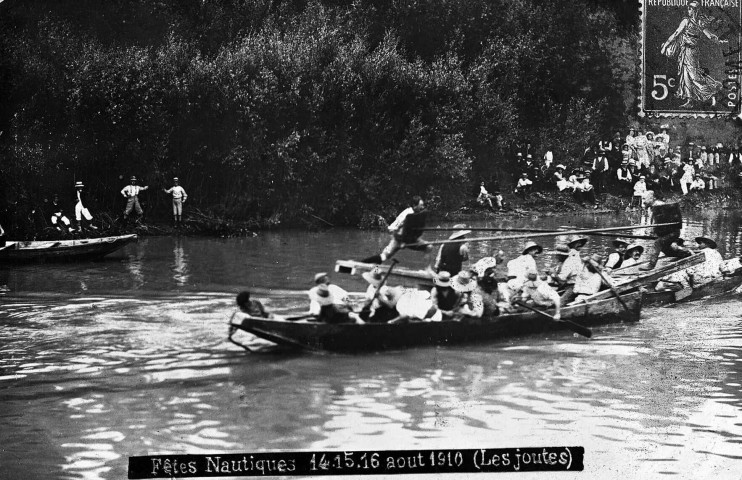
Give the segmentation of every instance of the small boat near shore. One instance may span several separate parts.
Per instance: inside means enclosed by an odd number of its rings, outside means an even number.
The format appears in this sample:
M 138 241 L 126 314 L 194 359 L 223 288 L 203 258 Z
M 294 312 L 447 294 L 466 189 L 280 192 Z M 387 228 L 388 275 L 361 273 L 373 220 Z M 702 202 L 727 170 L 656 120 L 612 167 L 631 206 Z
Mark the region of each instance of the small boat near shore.
M 127 235 L 68 240 L 48 241 L 8 241 L 5 246 L 0 248 L 0 263 L 12 263 L 53 262 L 87 260 L 101 258 L 137 240 L 137 234 L 129 234 Z
M 279 318 L 259 318 L 240 313 L 234 316 L 230 323 L 230 328 L 242 330 L 277 344 L 311 351 L 354 352 L 400 349 L 422 346 L 473 343 L 499 341 L 515 336 L 562 330 L 570 328 L 565 321 L 557 321 L 549 317 L 554 311 L 544 310 L 547 315 L 530 311 L 511 313 L 470 321 L 415 322 L 394 324 L 382 323 L 350 324 L 332 324 L 302 321 L 289 321 Z M 621 295 L 625 307 L 614 297 L 587 303 L 580 303 L 563 307 L 561 311 L 561 318 L 585 327 L 617 322 L 638 322 L 642 305 L 642 292 Z

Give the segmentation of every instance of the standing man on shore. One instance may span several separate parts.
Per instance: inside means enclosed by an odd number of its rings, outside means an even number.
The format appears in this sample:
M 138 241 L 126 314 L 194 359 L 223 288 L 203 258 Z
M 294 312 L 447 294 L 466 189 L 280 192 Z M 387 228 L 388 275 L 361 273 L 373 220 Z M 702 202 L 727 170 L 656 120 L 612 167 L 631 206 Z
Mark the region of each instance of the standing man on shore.
M 682 225 L 682 215 L 679 204 L 675 203 L 664 203 L 656 198 L 656 194 L 652 189 L 646 192 L 644 199 L 644 204 L 650 213 L 649 223 L 654 224 L 673 223 L 673 225 L 654 227 L 654 233 L 659 237 L 655 240 L 654 249 L 648 258 L 648 264 L 638 269 L 643 270 L 652 270 L 656 265 L 660 251 L 668 256 L 682 258 L 692 255 L 687 249 L 677 247 L 677 240 L 679 239 Z
M 141 187 L 137 185 L 137 178 L 133 175 L 130 179 L 130 185 L 128 185 L 122 189 L 121 194 L 127 199 L 127 203 L 124 214 L 124 222 L 127 222 L 129 214 L 134 210 L 138 216 L 142 216 L 143 212 L 138 199 L 138 194 L 142 191 L 147 190 L 148 186 Z
M 174 177 L 173 180 L 174 185 L 169 189 L 163 189 L 164 192 L 168 194 L 172 194 L 172 201 L 174 221 L 174 228 L 177 228 L 182 225 L 182 204 L 187 200 L 187 195 L 184 189 L 180 186 L 178 177 Z

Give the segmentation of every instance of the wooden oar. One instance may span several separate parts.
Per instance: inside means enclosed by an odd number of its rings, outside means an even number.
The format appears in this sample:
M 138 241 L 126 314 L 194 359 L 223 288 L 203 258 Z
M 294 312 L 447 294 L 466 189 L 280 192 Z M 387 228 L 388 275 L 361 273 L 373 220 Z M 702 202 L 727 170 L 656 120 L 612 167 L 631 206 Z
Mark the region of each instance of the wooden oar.
M 382 288 L 385 284 L 391 273 L 395 265 L 400 262 L 396 259 L 392 259 L 392 262 L 390 266 L 382 280 L 379 284 L 375 291 L 374 295 L 363 307 L 359 313 L 359 315 L 364 321 L 370 317 L 371 306 L 378 296 Z
M 657 227 L 662 226 L 679 225 L 679 222 L 669 222 L 669 223 L 616 227 L 612 227 L 597 229 L 562 231 L 556 231 L 531 234 L 488 237 L 479 237 L 433 241 L 423 243 L 430 245 L 439 245 L 453 243 L 492 241 L 497 241 L 543 237 L 548 237 L 564 235 L 576 235 L 583 234 L 636 229 Z
M 545 317 L 550 319 L 555 322 L 562 323 L 568 328 L 574 332 L 591 339 L 592 331 L 588 328 L 583 326 L 569 320 L 557 319 L 551 315 L 530 306 L 521 301 L 515 301 L 513 303 L 533 312 L 537 313 Z
M 593 266 L 614 295 L 618 301 L 626 311 L 626 312 L 631 313 L 631 311 L 614 287 L 610 281 L 606 276 L 604 272 L 600 266 L 595 263 L 588 260 L 588 261 Z

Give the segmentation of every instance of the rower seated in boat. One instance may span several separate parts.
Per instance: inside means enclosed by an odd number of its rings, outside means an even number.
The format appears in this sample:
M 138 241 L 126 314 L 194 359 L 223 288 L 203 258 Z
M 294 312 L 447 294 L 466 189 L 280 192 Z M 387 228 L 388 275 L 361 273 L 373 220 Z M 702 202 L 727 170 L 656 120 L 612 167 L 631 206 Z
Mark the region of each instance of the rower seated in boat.
M 330 324 L 351 323 L 364 323 L 356 313 L 352 312 L 349 306 L 336 303 L 330 290 L 326 284 L 320 284 L 309 290 L 309 297 L 311 302 L 310 313 L 314 313 L 316 321 Z M 316 310 L 315 305 L 320 307 Z
M 628 243 L 622 240 L 618 239 L 611 242 L 616 250 L 609 255 L 604 266 L 609 272 L 613 270 L 621 268 L 625 259 L 625 255 L 628 247 Z
M 461 295 L 451 287 L 451 274 L 445 270 L 438 273 L 433 280 L 434 286 L 431 290 L 431 299 L 433 304 L 441 313 L 444 319 L 449 320 L 453 318 L 455 313 L 455 309 L 458 305 L 461 299 Z
M 495 268 L 498 263 L 502 261 L 504 253 L 500 250 L 495 257 L 486 257 L 480 260 L 473 266 L 473 270 L 476 275 L 477 285 L 477 292 L 482 296 L 484 307 L 483 317 L 489 317 L 500 315 L 500 303 L 505 301 L 501 293 L 500 284 L 496 276 Z
M 363 273 L 362 276 L 369 284 L 365 294 L 368 308 L 364 307 L 360 314 L 361 318 L 371 323 L 385 323 L 398 316 L 396 309 L 396 298 L 392 289 L 384 284 L 384 276 L 378 268 L 371 271 Z
M 520 295 L 515 297 L 516 300 L 542 307 L 555 307 L 554 319 L 558 320 L 561 318 L 560 311 L 561 300 L 559 294 L 546 281 L 546 275 L 542 275 L 540 279 L 536 271 L 530 271 L 527 275 L 527 279 L 522 288 Z
M 620 268 L 627 268 L 638 264 L 640 258 L 644 251 L 644 249 L 641 245 L 634 244 L 627 246 L 626 250 L 624 260 Z
M 612 286 L 611 280 L 608 274 L 601 275 L 599 271 L 601 260 L 600 255 L 594 254 L 588 260 L 584 262 L 584 267 L 575 281 L 574 292 L 575 297 L 573 301 L 574 303 L 586 301 L 587 298 L 597 293 L 606 286 Z M 571 299 L 563 299 L 566 303 Z
M 236 302 L 241 311 L 253 317 L 271 318 L 272 316 L 266 312 L 261 302 L 256 300 L 251 300 L 250 292 L 246 291 L 241 291 L 236 298 Z
M 477 287 L 477 281 L 469 271 L 462 271 L 451 279 L 451 286 L 461 297 L 455 310 L 453 319 L 457 321 L 478 320 L 484 315 L 484 303 L 483 298 Z
M 408 289 L 404 289 L 401 287 L 395 287 L 399 294 L 396 303 L 396 309 L 399 315 L 388 322 L 392 324 L 418 321 L 435 322 L 443 320 L 442 312 L 434 305 L 429 292 L 424 290 Z

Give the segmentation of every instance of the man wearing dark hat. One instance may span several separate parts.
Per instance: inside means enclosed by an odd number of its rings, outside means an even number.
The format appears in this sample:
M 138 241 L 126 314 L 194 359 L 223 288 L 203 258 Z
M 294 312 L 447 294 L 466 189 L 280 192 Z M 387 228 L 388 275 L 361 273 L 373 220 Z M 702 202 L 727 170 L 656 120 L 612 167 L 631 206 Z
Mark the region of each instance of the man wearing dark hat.
M 436 260 L 434 268 L 435 272 L 448 271 L 452 276 L 457 274 L 462 270 L 463 262 L 468 260 L 469 251 L 467 242 L 449 243 L 441 245 Z M 471 233 L 471 230 L 467 230 L 465 224 L 460 224 L 453 227 L 457 229 L 449 238 L 449 240 L 464 239 Z
M 672 247 L 680 237 L 680 233 L 682 225 L 682 213 L 678 204 L 674 203 L 668 204 L 661 201 L 656 198 L 656 192 L 649 190 L 645 196 L 644 203 L 646 207 L 650 212 L 650 223 L 655 224 L 672 223 L 672 225 L 654 227 L 654 233 L 658 237 L 655 241 L 655 247 L 649 257 L 647 265 L 638 268 L 645 271 L 653 269 L 656 265 L 660 252 L 671 257 L 683 258 L 692 255 L 689 251 Z
M 616 250 L 610 254 L 605 264 L 605 267 L 610 270 L 621 268 L 628 245 L 628 243 L 624 241 L 619 239 L 620 240 L 614 240 L 612 243 Z
M 179 185 L 179 181 L 178 177 L 173 177 L 173 186 L 169 189 L 163 189 L 164 192 L 168 194 L 172 194 L 172 200 L 174 223 L 175 228 L 182 226 L 182 204 L 187 200 L 187 195 L 183 187 Z
M 134 210 L 138 216 L 142 216 L 143 212 L 138 199 L 138 194 L 142 191 L 147 190 L 149 186 L 144 186 L 142 187 L 137 185 L 137 178 L 133 175 L 130 179 L 130 184 L 122 189 L 121 194 L 127 199 L 127 203 L 124 214 L 124 221 L 126 222 L 130 213 Z

